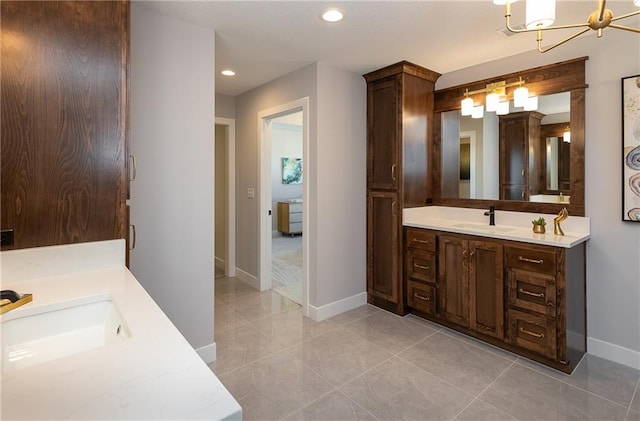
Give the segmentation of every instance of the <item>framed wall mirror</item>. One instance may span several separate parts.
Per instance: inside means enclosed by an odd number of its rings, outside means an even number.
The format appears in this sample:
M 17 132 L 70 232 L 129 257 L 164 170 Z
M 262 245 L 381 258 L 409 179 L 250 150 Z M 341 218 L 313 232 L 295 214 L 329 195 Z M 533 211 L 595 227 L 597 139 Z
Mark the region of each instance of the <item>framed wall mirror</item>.
M 584 68 L 587 57 L 577 59 L 531 69 L 441 90 L 435 92 L 435 101 L 433 159 L 434 177 L 433 205 L 485 208 L 494 204 L 497 209 L 546 213 L 557 213 L 565 206 L 572 215 L 584 216 L 584 94 L 586 89 Z M 494 112 L 485 112 L 482 118 L 461 115 L 460 104 L 466 92 L 479 90 L 492 83 L 504 80 L 508 84 L 521 78 L 525 82 L 529 92 L 538 96 L 538 108 L 534 111 L 526 111 L 511 104 L 508 114 L 499 116 Z M 477 103 L 484 103 L 484 94 L 477 94 Z M 512 99 L 513 89 L 506 89 L 505 96 Z

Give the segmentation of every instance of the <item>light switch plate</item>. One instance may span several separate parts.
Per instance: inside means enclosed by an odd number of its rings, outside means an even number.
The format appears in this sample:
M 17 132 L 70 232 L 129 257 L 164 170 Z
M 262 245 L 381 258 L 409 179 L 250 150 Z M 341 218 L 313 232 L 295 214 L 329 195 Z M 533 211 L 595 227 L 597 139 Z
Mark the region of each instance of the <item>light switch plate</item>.
M 254 199 L 255 197 L 255 189 L 253 188 L 248 188 L 248 198 Z

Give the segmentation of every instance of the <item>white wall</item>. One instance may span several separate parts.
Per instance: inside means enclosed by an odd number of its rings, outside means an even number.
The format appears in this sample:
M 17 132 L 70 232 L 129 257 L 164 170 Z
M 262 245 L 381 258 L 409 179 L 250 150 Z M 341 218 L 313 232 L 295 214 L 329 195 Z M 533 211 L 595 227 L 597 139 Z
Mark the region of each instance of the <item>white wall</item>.
M 360 75 L 338 69 L 322 63 L 315 63 L 239 96 L 236 100 L 237 138 L 237 155 L 243 157 L 238 163 L 238 267 L 257 277 L 259 272 L 259 250 L 258 201 L 246 198 L 247 187 L 259 188 L 258 131 L 256 125 L 258 112 L 304 97 L 309 97 L 309 153 L 305 165 L 305 177 L 309 177 L 309 215 L 305 215 L 309 220 L 309 296 L 313 316 L 324 318 L 340 306 L 332 307 L 336 302 L 354 297 L 365 300 L 366 282 L 366 211 L 366 84 Z
M 213 206 L 214 60 L 214 32 L 149 10 L 138 2 L 132 2 L 130 95 L 131 107 L 131 149 L 137 160 L 137 179 L 131 183 L 131 221 L 137 228 L 136 248 L 131 254 L 132 272 L 190 343 L 207 360 L 215 359 L 215 346 L 213 342 L 214 289 L 213 230 L 214 211 Z
M 592 34 L 587 37 L 574 40 L 543 55 L 531 52 L 443 75 L 437 83 L 437 89 L 524 69 L 589 55 L 586 65 L 586 123 L 585 154 L 586 215 L 591 217 L 591 238 L 587 244 L 587 284 L 588 352 L 640 368 L 640 224 L 621 221 L 622 185 L 621 77 L 640 74 L 640 37 L 623 31 L 607 30 L 600 40 Z M 532 38 L 532 48 L 536 42 Z

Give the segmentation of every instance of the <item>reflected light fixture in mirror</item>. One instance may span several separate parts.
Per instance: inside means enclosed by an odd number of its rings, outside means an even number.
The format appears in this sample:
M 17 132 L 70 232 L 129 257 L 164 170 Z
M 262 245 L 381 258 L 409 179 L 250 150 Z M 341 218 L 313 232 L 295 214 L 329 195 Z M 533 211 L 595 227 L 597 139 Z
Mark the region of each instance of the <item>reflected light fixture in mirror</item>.
M 484 89 L 480 89 L 472 91 L 466 90 L 464 94 L 465 98 L 461 102 L 461 116 L 472 116 L 472 118 L 482 118 L 484 110 L 488 112 L 496 112 L 497 115 L 505 115 L 509 113 L 509 100 L 506 96 L 506 88 L 518 86 L 513 93 L 514 108 L 524 108 L 525 111 L 533 111 L 537 110 L 538 104 L 538 100 L 537 96 L 529 96 L 529 90 L 524 86 L 524 82 L 520 76 L 518 82 L 508 83 L 501 81 L 487 84 Z M 486 93 L 484 108 L 481 104 L 476 106 L 471 95 L 479 94 Z
M 563 141 L 566 143 L 570 143 L 570 129 L 568 126 L 565 131 L 563 133 Z

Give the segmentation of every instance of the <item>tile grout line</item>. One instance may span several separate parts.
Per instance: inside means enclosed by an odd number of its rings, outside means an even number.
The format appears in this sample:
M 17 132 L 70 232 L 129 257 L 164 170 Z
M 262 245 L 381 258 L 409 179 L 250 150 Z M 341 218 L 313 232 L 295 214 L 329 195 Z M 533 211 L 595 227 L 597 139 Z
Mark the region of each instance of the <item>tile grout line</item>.
M 606 397 L 600 395 L 592 391 L 585 389 L 580 386 L 570 383 L 566 381 L 562 378 L 557 378 L 537 368 L 537 366 L 532 367 L 528 365 L 523 364 L 519 362 L 523 357 L 519 357 L 515 362 L 521 367 L 531 370 L 537 373 L 545 376 L 553 380 L 558 381 L 568 386 L 579 390 L 593 396 L 611 403 L 615 405 L 620 407 L 625 408 L 625 405 L 614 401 Z M 629 404 L 630 405 L 633 401 L 633 395 Z M 540 364 L 538 363 L 534 361 L 535 364 Z M 578 366 L 573 371 L 577 370 Z M 569 377 L 572 375 L 568 375 Z
M 637 383 L 633 394 L 632 395 L 630 402 L 628 406 L 627 411 L 625 415 L 625 419 L 626 421 L 629 417 L 630 412 L 631 414 L 631 408 L 632 406 L 636 396 L 640 390 L 640 378 Z

